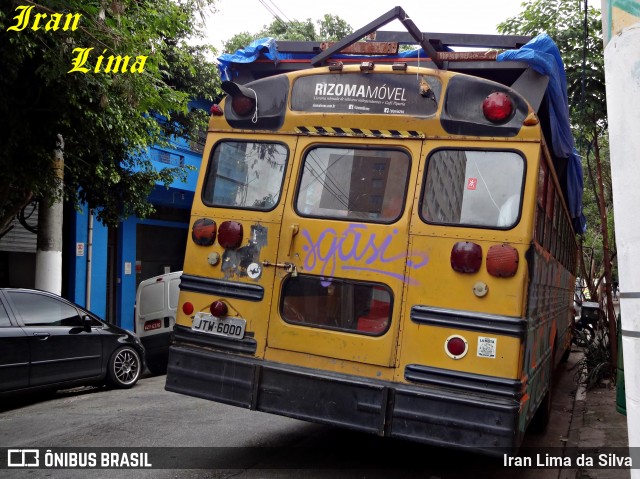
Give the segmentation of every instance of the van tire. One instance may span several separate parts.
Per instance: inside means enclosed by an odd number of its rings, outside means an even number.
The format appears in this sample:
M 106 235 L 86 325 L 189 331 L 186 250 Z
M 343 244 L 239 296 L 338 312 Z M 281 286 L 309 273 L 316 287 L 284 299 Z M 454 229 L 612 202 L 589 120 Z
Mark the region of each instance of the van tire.
M 167 370 L 168 358 L 166 355 L 158 355 L 152 356 L 147 358 L 147 366 L 150 372 L 155 375 L 160 375 L 165 374 Z

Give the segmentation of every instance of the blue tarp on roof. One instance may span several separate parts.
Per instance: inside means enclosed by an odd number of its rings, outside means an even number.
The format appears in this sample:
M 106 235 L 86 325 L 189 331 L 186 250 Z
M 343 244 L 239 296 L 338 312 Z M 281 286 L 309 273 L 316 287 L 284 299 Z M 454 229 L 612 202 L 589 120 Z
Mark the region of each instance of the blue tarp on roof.
M 563 63 L 557 46 L 547 34 L 540 34 L 519 49 L 506 51 L 498 55 L 497 61 L 518 61 L 527 63 L 537 72 L 549 77 L 546 98 L 550 118 L 551 142 L 554 156 L 566 162 L 566 169 L 562 178 L 560 178 L 575 231 L 581 234 L 587 229 L 582 206 L 583 174 L 581 161 L 576 149 L 570 127 L 566 80 Z M 235 63 L 251 63 L 257 60 L 261 55 L 277 64 L 280 60 L 312 58 L 315 54 L 285 54 L 278 52 L 276 40 L 272 38 L 262 38 L 256 40 L 246 47 L 231 54 L 224 54 L 218 57 L 220 75 L 223 80 L 232 80 L 230 66 Z M 398 54 L 391 58 L 403 57 L 408 58 L 427 58 L 428 56 L 421 48 Z M 335 55 L 331 58 L 369 58 L 365 56 L 352 55 Z
M 231 54 L 227 53 L 220 55 L 217 59 L 220 76 L 223 81 L 227 80 L 231 81 L 232 79 L 229 68 L 231 64 L 238 63 L 242 64 L 251 63 L 257 60 L 261 54 L 277 63 L 280 61 L 275 38 L 267 38 L 256 39 L 248 46 Z
M 563 63 L 558 48 L 548 34 L 544 33 L 535 37 L 518 50 L 509 50 L 498 55 L 497 61 L 521 61 L 527 63 L 537 72 L 549 77 L 546 99 L 550 117 L 551 141 L 554 157 L 568 160 L 563 185 L 568 208 L 573 221 L 574 230 L 580 234 L 586 231 L 586 220 L 583 213 L 582 203 L 583 183 L 583 173 L 581 161 L 576 149 L 570 126 L 566 79 Z

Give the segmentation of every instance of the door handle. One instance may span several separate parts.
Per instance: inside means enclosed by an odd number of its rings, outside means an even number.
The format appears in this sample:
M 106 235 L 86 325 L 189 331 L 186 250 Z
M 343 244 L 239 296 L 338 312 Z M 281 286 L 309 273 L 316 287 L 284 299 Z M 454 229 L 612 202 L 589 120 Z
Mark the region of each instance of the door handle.
M 299 233 L 299 225 L 297 224 L 292 224 L 290 227 L 290 235 L 289 240 L 288 251 L 287 256 L 291 256 L 292 249 L 294 241 L 295 236 Z
M 292 277 L 297 277 L 297 268 L 295 264 L 286 262 L 284 263 L 272 263 L 268 261 L 263 261 L 262 264 L 265 267 L 270 267 L 281 268 L 292 275 Z
M 37 332 L 33 334 L 34 336 L 41 340 L 46 340 L 49 338 L 50 334 L 45 332 Z

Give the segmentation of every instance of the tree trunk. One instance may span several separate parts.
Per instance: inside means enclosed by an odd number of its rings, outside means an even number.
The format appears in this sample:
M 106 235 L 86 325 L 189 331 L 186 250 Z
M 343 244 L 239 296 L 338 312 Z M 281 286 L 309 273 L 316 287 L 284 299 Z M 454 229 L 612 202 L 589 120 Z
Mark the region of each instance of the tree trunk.
M 605 289 L 607 308 L 607 314 L 609 326 L 609 342 L 612 367 L 615 372 L 617 368 L 617 327 L 615 313 L 613 306 L 611 284 L 612 280 L 608 230 L 607 215 L 606 206 L 604 198 L 604 188 L 602 174 L 602 168 L 597 135 L 594 135 L 594 151 L 596 162 L 598 190 L 598 203 L 600 214 L 601 228 L 603 244 L 603 257 L 605 277 Z
M 62 196 L 64 163 L 63 154 L 64 142 L 59 134 L 58 145 L 52 163 L 52 168 L 59 184 L 57 193 L 47 201 L 41 201 L 38 220 L 38 232 L 36 258 L 36 265 L 35 288 L 61 295 L 62 289 L 62 223 L 63 209 Z

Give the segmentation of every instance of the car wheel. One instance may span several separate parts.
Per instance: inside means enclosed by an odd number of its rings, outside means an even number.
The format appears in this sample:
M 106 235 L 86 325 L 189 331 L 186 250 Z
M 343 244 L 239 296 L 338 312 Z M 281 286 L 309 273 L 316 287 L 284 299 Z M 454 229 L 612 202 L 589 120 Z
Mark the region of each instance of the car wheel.
M 136 383 L 139 378 L 141 371 L 141 361 L 138 352 L 133 348 L 129 346 L 125 346 L 118 349 L 112 354 L 108 366 L 107 378 L 110 385 L 119 388 L 130 388 Z

